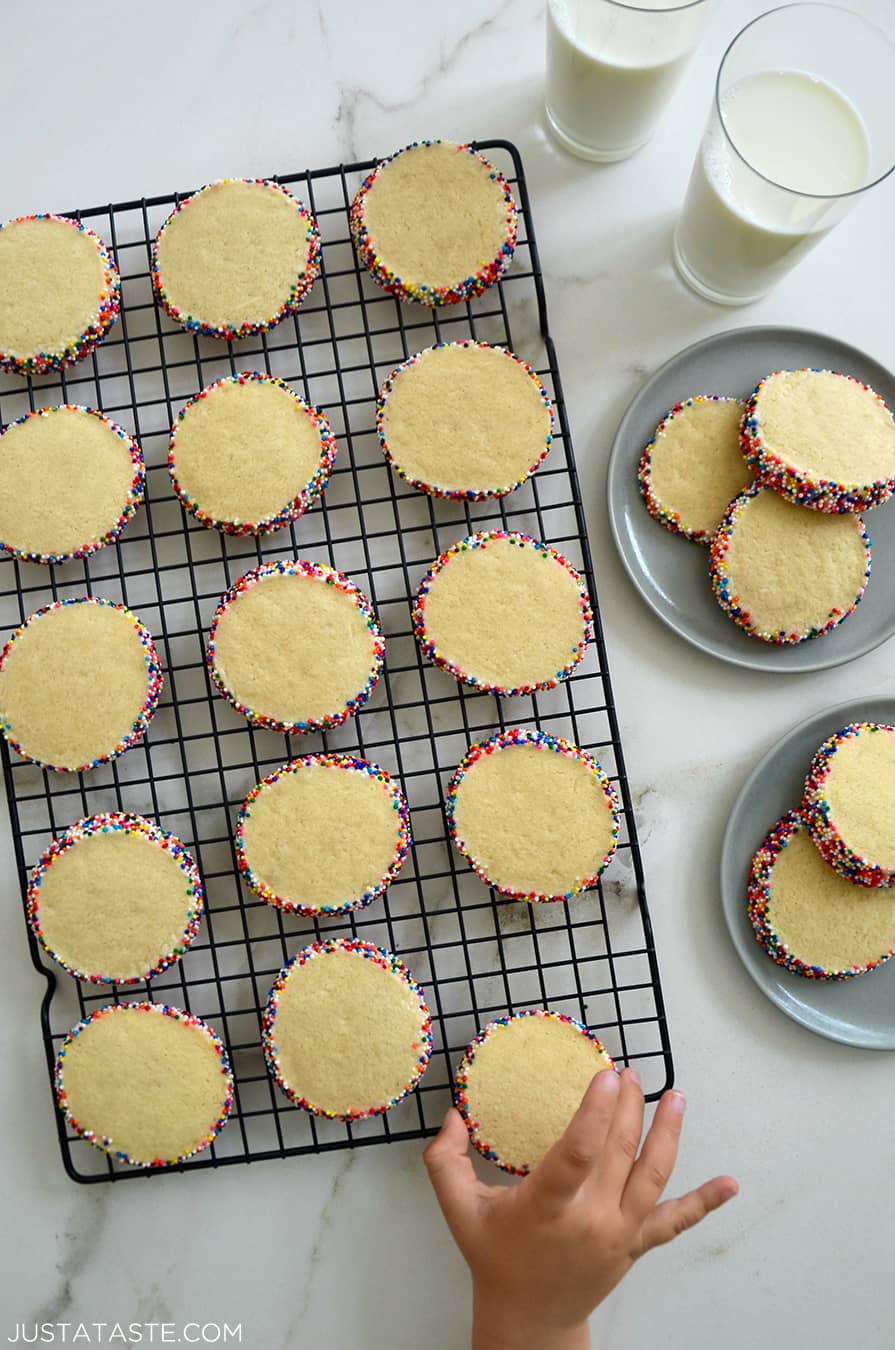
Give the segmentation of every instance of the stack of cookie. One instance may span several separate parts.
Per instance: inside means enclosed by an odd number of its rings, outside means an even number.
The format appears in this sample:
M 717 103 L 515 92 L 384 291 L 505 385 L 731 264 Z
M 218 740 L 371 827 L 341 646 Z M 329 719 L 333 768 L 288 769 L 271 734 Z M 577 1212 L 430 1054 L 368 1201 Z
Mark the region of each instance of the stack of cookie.
M 745 404 L 724 396 L 694 396 L 679 403 L 665 416 L 642 454 L 638 477 L 648 511 L 666 528 L 710 547 L 709 581 L 717 601 L 732 620 L 755 639 L 788 645 L 829 633 L 853 613 L 870 579 L 871 546 L 860 512 L 884 504 L 895 490 L 895 419 L 879 395 L 853 377 L 826 370 L 777 371 L 761 380 Z
M 753 858 L 747 894 L 748 913 L 757 939 L 774 961 L 790 971 L 810 979 L 841 980 L 869 973 L 895 954 L 895 726 L 866 722 L 847 725 L 828 738 L 817 750 L 808 770 L 802 803 L 775 824 Z

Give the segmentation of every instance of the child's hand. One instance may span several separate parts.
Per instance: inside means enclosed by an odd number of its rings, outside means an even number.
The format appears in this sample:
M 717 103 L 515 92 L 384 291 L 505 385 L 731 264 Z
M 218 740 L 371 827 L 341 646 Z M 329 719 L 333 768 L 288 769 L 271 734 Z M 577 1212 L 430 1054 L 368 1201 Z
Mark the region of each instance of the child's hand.
M 682 1233 L 738 1193 L 734 1178 L 719 1176 L 681 1197 L 658 1203 L 675 1164 L 685 1103 L 677 1091 L 664 1094 L 638 1157 L 645 1103 L 636 1072 L 625 1070 L 620 1076 L 608 1070 L 596 1075 L 567 1131 L 534 1171 L 517 1186 L 488 1185 L 478 1180 L 468 1153 L 468 1132 L 458 1112 L 452 1109 L 424 1155 L 429 1175 L 450 1230 L 470 1268 L 474 1287 L 473 1350 L 575 1350 L 588 1346 L 587 1318 L 642 1254 Z

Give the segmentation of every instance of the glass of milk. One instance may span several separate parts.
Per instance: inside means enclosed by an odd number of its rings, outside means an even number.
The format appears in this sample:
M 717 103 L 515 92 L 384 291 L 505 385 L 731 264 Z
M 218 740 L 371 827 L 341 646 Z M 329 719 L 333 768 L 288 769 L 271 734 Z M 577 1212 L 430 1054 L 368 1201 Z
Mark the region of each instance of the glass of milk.
M 826 3 L 790 4 L 760 16 L 735 36 L 721 61 L 713 106 L 674 236 L 674 260 L 679 273 L 692 289 L 718 304 L 743 304 L 759 299 L 832 229 L 860 197 L 895 168 L 895 46 L 883 31 L 859 15 Z
M 545 108 L 549 126 L 562 146 L 579 156 L 594 161 L 613 161 L 625 158 L 647 143 L 701 35 L 712 0 L 547 0 L 547 71 Z

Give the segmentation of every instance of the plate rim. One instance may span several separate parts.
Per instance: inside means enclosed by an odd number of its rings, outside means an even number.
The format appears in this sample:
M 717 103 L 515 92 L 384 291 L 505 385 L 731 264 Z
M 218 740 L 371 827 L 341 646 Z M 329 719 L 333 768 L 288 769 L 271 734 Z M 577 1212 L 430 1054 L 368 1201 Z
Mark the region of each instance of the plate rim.
M 725 340 L 748 337 L 760 333 L 770 335 L 784 333 L 793 336 L 829 342 L 884 371 L 895 381 L 895 374 L 880 360 L 858 347 L 822 331 L 782 324 L 755 324 L 740 328 L 729 328 L 697 340 L 670 356 L 647 377 L 629 401 L 620 419 L 612 442 L 606 470 L 606 496 L 610 528 L 617 553 L 634 588 L 648 608 L 668 629 L 706 655 L 727 664 L 773 676 L 795 677 L 835 668 L 860 659 L 895 637 L 895 613 L 890 631 L 873 637 L 860 650 L 843 655 L 822 657 L 797 668 L 773 667 L 758 663 L 758 651 L 752 657 L 746 650 L 742 656 L 717 649 L 684 627 L 676 625 L 644 587 L 641 573 L 634 565 L 625 546 L 621 517 L 612 488 L 616 480 L 621 481 L 621 464 L 623 442 L 630 418 L 641 400 L 672 366 L 704 349 Z
M 739 936 L 734 927 L 734 901 L 728 906 L 726 900 L 725 865 L 732 850 L 738 815 L 757 782 L 766 774 L 780 754 L 808 725 L 845 714 L 844 726 L 851 720 L 867 720 L 850 716 L 873 702 L 891 702 L 895 716 L 895 694 L 869 694 L 822 708 L 811 717 L 800 722 L 767 750 L 745 779 L 731 809 L 723 832 L 718 870 L 721 907 L 731 944 L 743 968 L 765 997 L 777 1008 L 798 1025 L 818 1036 L 851 1047 L 869 1051 L 895 1052 L 895 1022 L 892 1029 L 891 1041 L 885 1044 L 858 1039 L 854 1035 L 836 1034 L 832 1029 L 822 1029 L 781 999 L 770 985 L 765 983 L 747 961 L 741 948 Z

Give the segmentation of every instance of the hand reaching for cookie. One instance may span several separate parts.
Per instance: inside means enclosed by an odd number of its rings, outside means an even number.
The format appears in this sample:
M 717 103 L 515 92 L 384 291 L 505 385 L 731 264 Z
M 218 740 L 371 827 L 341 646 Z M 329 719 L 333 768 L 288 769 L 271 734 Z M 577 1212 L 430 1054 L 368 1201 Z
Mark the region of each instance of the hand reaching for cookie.
M 589 1344 L 587 1318 L 642 1255 L 682 1234 L 738 1193 L 734 1178 L 720 1175 L 680 1198 L 660 1201 L 676 1160 L 685 1104 L 679 1092 L 665 1093 L 640 1149 L 645 1102 L 637 1074 L 628 1068 L 621 1075 L 605 1071 L 595 1076 L 566 1132 L 529 1176 L 516 1186 L 490 1186 L 477 1178 L 468 1151 L 468 1135 L 460 1114 L 453 1108 L 424 1155 L 427 1169 L 447 1224 L 472 1273 L 474 1297 L 473 1350 L 584 1350 Z

